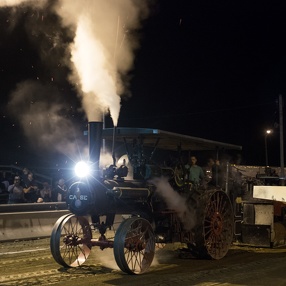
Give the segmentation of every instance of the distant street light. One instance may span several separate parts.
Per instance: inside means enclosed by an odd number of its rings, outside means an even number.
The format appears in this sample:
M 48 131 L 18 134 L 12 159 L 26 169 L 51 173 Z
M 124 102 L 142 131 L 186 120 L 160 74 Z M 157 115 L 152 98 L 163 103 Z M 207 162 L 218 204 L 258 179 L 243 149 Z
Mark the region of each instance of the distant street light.
M 272 133 L 272 130 L 268 129 L 267 131 L 266 129 L 265 136 L 265 156 L 266 168 L 268 165 L 268 154 L 267 139 L 268 135 Z

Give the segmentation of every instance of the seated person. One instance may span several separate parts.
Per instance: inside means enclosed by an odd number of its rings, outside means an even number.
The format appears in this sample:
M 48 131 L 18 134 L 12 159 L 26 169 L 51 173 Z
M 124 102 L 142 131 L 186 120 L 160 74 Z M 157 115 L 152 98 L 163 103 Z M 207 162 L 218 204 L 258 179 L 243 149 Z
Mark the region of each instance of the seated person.
M 52 192 L 50 186 L 47 182 L 44 182 L 43 185 L 43 189 L 40 190 L 40 196 L 38 200 L 38 202 L 51 202 L 52 200 Z

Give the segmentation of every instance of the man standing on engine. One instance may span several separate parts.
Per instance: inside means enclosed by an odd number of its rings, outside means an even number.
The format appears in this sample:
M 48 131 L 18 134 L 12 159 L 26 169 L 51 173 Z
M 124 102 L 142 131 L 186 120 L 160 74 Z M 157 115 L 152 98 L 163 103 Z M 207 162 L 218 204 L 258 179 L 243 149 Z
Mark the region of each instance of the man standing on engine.
M 202 184 L 205 176 L 204 175 L 203 169 L 199 166 L 197 164 L 197 159 L 195 156 L 191 156 L 187 165 L 185 165 L 186 173 L 186 179 L 191 183 L 196 186 L 198 186 Z

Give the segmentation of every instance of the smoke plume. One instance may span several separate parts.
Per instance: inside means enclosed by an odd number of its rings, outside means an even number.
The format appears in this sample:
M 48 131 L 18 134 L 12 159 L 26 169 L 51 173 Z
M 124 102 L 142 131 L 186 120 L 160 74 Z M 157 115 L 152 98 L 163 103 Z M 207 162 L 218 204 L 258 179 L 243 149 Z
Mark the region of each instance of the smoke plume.
M 43 85 L 37 82 L 31 81 L 26 81 L 18 84 L 17 87 L 11 95 L 11 99 L 8 106 L 10 113 L 19 119 L 20 124 L 24 131 L 27 138 L 29 138 L 32 146 L 40 146 L 44 149 L 50 150 L 52 149 L 66 155 L 75 161 L 78 160 L 79 150 L 83 153 L 83 144 L 79 139 L 80 135 L 77 130 L 80 130 L 74 122 L 64 116 L 66 107 L 60 99 L 59 93 L 56 88 L 47 85 Z M 49 97 L 49 102 L 44 99 Z
M 152 183 L 156 186 L 156 190 L 162 197 L 165 201 L 167 205 L 171 210 L 175 211 L 177 215 L 181 221 L 184 226 L 185 231 L 191 231 L 196 224 L 196 214 L 195 210 L 191 206 L 187 204 L 186 199 L 173 189 L 169 183 L 167 178 L 163 177 L 160 178 L 156 178 L 152 180 Z
M 0 0 L 0 7 L 9 7 L 18 6 L 22 4 L 32 5 L 33 6 L 37 7 L 41 7 L 45 5 L 47 0 L 36 1 L 34 0 Z
M 62 142 L 56 145 L 57 150 L 66 153 L 67 148 L 62 148 L 63 144 L 71 149 L 77 149 L 72 134 L 77 133 L 76 128 L 60 111 L 62 107 L 62 101 L 52 99 L 51 94 L 55 93 L 58 98 L 63 97 L 62 90 L 63 74 L 67 75 L 69 81 L 76 90 L 76 94 L 81 98 L 82 108 L 89 121 L 101 121 L 104 114 L 110 113 L 115 126 L 117 125 L 121 106 L 121 96 L 128 94 L 128 80 L 133 63 L 135 50 L 139 47 L 138 34 L 142 20 L 148 16 L 148 1 L 123 0 L 0 0 L 0 7 L 8 8 L 12 16 L 11 26 L 13 29 L 18 18 L 24 19 L 24 26 L 34 48 L 38 51 L 37 60 L 42 61 L 43 66 L 37 65 L 39 75 L 37 77 L 38 81 L 30 80 L 21 82 L 11 95 L 10 109 L 14 117 L 18 118 L 28 138 L 34 138 L 31 133 L 35 131 L 37 135 L 33 143 L 51 147 L 51 142 Z M 15 112 L 33 94 L 33 115 L 24 107 L 20 113 Z M 56 15 L 57 19 L 52 18 L 50 14 Z M 58 25 L 60 31 L 55 30 Z M 52 84 L 59 85 L 52 88 Z M 66 135 L 64 140 L 61 135 Z M 39 92 L 47 97 L 41 96 Z M 66 97 L 66 102 L 70 99 Z
M 75 31 L 75 36 L 74 41 L 70 47 L 71 53 L 71 62 L 72 73 L 69 78 L 71 82 L 77 86 L 80 95 L 83 101 L 83 107 L 90 121 L 102 119 L 102 115 L 109 111 L 115 126 L 117 125 L 120 109 L 120 97 L 124 92 L 125 85 L 123 84 L 123 80 L 132 67 L 134 55 L 134 50 L 138 47 L 138 43 L 132 32 L 140 27 L 140 21 L 147 16 L 147 8 L 144 1 L 120 0 L 121 1 L 107 0 L 76 0 L 70 1 L 64 0 L 60 0 L 55 7 L 56 11 L 61 17 L 65 26 L 69 27 Z

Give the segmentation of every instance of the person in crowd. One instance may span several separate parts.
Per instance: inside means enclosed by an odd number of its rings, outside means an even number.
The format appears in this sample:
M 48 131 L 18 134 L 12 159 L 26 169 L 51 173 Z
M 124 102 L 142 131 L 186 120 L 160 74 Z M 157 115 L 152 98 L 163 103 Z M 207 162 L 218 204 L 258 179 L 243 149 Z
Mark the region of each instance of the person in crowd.
M 32 203 L 37 202 L 39 197 L 38 191 L 38 187 L 37 184 L 34 179 L 33 175 L 34 174 L 30 172 L 28 175 L 27 179 L 28 179 L 26 183 L 24 188 L 25 198 L 28 201 L 26 202 Z
M 43 187 L 40 191 L 40 196 L 38 200 L 38 202 L 51 202 L 52 200 L 52 193 L 51 188 L 49 184 L 50 183 L 45 182 L 43 183 Z
M 3 193 L 7 192 L 6 191 L 6 187 L 4 183 L 2 182 L 0 182 L 0 194 Z
M 197 165 L 197 159 L 195 156 L 191 156 L 189 159 L 189 163 L 185 165 L 186 173 L 186 179 L 194 185 L 197 186 L 202 185 L 203 183 L 204 178 L 205 178 L 203 170 L 200 166 Z
M 26 167 L 24 167 L 22 171 L 23 172 L 22 177 L 22 183 L 24 187 L 28 184 L 29 184 L 28 175 L 30 172 L 28 168 Z
M 9 178 L 7 178 L 7 176 L 6 172 L 3 172 L 2 175 L 1 183 L 4 184 L 6 192 L 7 190 L 8 192 L 8 188 L 10 184 L 9 182 Z
M 66 198 L 67 188 L 65 184 L 65 180 L 62 178 L 60 178 L 57 184 L 57 185 L 52 192 L 52 201 L 57 202 L 61 202 L 66 201 Z
M 21 179 L 19 176 L 15 176 L 14 181 L 14 183 L 8 187 L 9 197 L 8 203 L 10 204 L 23 203 L 26 201 L 24 195 L 23 187 L 22 187 L 20 183 L 21 183 Z
M 0 184 L 0 204 L 6 204 L 8 201 L 9 196 L 8 189 L 2 181 Z

